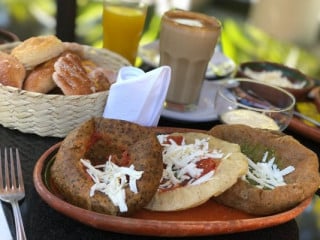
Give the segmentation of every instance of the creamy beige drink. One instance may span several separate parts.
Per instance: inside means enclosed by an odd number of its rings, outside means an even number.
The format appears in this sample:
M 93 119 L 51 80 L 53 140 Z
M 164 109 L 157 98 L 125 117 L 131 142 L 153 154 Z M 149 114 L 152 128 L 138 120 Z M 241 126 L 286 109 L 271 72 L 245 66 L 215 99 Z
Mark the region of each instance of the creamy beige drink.
M 215 46 L 220 35 L 221 27 L 221 23 L 215 18 L 202 14 L 193 12 L 178 10 L 170 10 L 164 14 L 162 18 L 160 36 L 160 65 L 166 65 L 170 66 L 172 70 L 171 81 L 167 95 L 166 102 L 166 108 L 179 111 L 188 111 L 194 109 L 197 105 L 208 62 L 213 54 Z

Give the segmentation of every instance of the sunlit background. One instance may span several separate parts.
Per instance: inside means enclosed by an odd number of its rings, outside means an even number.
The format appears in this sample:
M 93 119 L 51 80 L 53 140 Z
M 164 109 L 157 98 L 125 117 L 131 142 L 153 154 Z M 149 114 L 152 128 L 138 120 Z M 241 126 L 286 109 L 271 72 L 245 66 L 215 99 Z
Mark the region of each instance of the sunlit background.
M 165 10 L 174 7 L 202 12 L 218 17 L 223 22 L 223 29 L 221 43 L 224 53 L 238 63 L 251 60 L 268 60 L 283 63 L 289 66 L 294 67 L 315 78 L 320 78 L 320 66 L 319 19 L 320 1 L 314 0 L 240 0 L 146 0 L 150 6 L 145 32 L 140 44 L 151 42 L 158 37 L 158 29 L 161 15 Z M 64 5 L 70 0 L 53 0 L 1 0 L 0 5 L 0 26 L 17 34 L 21 40 L 35 35 L 48 34 L 55 34 L 58 27 L 63 29 L 64 24 L 56 25 L 57 3 Z M 102 47 L 102 28 L 101 24 L 102 6 L 102 0 L 76 0 L 77 7 L 75 23 L 75 29 L 67 29 L 67 31 L 75 31 L 74 41 L 98 47 Z M 66 21 L 73 21 L 72 17 Z
M 149 10 L 143 38 L 140 44 L 145 44 L 153 41 L 157 38 L 161 14 L 168 9 L 174 7 L 202 12 L 215 16 L 220 19 L 223 25 L 223 29 L 220 43 L 225 54 L 238 64 L 245 61 L 258 60 L 267 60 L 282 63 L 298 69 L 310 76 L 320 80 L 320 60 L 319 21 L 320 0 L 262 0 L 258 1 L 240 0 L 152 0 L 148 0 Z M 0 0 L 0 27 L 13 32 L 22 40 L 33 36 L 47 34 L 56 34 L 58 27 L 62 28 L 68 24 L 57 26 L 57 4 L 64 4 L 70 0 Z M 101 24 L 102 10 L 102 0 L 76 0 L 77 7 L 76 12 L 75 29 L 63 29 L 69 32 L 75 32 L 73 41 L 97 47 L 102 47 L 102 28 Z M 320 224 L 320 206 L 316 206 L 319 210 L 319 216 L 310 216 L 310 222 L 297 222 L 304 225 Z M 314 234 L 319 237 L 319 233 L 302 232 L 303 235 Z M 73 21 L 71 12 L 70 17 L 67 21 Z M 309 214 L 307 210 L 304 214 Z

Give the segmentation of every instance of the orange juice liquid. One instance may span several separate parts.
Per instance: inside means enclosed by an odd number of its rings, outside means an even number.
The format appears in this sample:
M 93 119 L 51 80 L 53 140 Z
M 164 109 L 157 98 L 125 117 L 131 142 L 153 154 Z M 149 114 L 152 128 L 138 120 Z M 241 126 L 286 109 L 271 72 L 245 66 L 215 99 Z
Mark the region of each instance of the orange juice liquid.
M 104 6 L 103 11 L 103 47 L 120 54 L 127 59 L 134 65 L 137 53 L 138 47 L 139 42 L 141 37 L 146 16 L 146 9 L 137 9 L 128 7 L 116 6 Z

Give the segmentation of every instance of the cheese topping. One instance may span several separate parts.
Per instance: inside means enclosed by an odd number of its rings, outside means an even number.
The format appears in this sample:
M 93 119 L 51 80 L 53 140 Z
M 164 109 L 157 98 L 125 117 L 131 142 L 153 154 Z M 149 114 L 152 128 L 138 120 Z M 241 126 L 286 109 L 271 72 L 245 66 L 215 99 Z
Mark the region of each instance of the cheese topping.
M 92 166 L 90 160 L 84 159 L 80 159 L 81 163 L 87 168 L 86 170 L 94 182 L 90 190 L 90 198 L 94 195 L 95 191 L 99 191 L 103 193 L 108 196 L 114 205 L 119 207 L 120 212 L 126 212 L 128 209 L 126 203 L 125 189 L 128 185 L 132 193 L 137 193 L 138 191 L 136 184 L 136 181 L 140 179 L 144 171 L 138 171 L 134 170 L 134 166 L 132 165 L 129 167 L 122 167 L 118 166 L 111 161 L 111 155 L 108 160 L 105 164 L 94 166 Z
M 230 155 L 225 155 L 219 150 L 215 149 L 210 151 L 209 148 L 209 139 L 196 139 L 193 144 L 186 144 L 184 138 L 181 144 L 178 144 L 174 141 L 167 137 L 170 135 L 158 135 L 158 139 L 163 148 L 163 154 L 164 169 L 162 178 L 161 183 L 159 189 L 166 189 L 174 187 L 186 182 L 190 185 L 195 185 L 200 184 L 209 180 L 214 174 L 214 170 L 212 170 L 203 175 L 202 176 L 203 169 L 197 167 L 197 162 L 201 160 L 210 158 L 215 159 L 222 159 L 223 157 L 227 157 Z
M 261 162 L 256 162 L 258 163 L 253 162 L 252 160 L 248 158 L 248 163 L 249 167 L 248 171 L 246 175 L 242 177 L 242 179 L 248 182 L 254 182 L 254 183 L 257 188 L 264 189 L 273 189 L 279 186 L 283 186 L 287 184 L 285 183 L 284 179 L 284 176 L 294 171 L 296 169 L 292 166 L 289 166 L 281 170 L 278 167 L 274 162 L 275 162 L 275 157 L 273 157 L 267 161 L 268 156 L 268 152 L 265 152 Z

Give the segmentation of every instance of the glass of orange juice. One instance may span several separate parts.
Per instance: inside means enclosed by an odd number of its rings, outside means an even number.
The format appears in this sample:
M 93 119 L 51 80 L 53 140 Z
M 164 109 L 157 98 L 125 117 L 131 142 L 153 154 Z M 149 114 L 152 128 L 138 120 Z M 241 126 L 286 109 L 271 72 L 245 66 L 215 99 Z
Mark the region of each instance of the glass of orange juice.
M 142 34 L 146 17 L 147 9 L 147 5 L 143 1 L 139 0 L 104 0 L 103 9 L 103 47 L 108 49 L 121 55 L 127 59 L 132 65 L 134 65 L 137 54 L 139 42 Z

